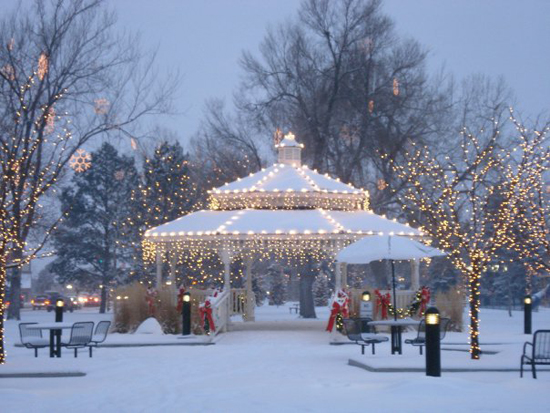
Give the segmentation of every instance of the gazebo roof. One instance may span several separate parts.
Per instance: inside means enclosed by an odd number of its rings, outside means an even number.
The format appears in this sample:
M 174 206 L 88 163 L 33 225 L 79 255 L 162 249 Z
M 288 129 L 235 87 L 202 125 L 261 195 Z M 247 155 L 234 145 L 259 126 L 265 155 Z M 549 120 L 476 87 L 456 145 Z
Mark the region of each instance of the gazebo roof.
M 215 189 L 211 191 L 215 193 L 232 192 L 251 192 L 278 191 L 283 192 L 287 191 L 306 192 L 354 193 L 358 194 L 363 191 L 356 188 L 349 184 L 344 184 L 338 179 L 331 178 L 328 174 L 322 175 L 310 169 L 306 166 L 296 167 L 291 165 L 279 164 L 275 164 L 270 167 L 265 168 L 258 172 Z
M 210 191 L 210 208 L 215 209 L 270 208 L 278 208 L 289 209 L 306 208 L 313 209 L 318 208 L 343 210 L 352 210 L 365 208 L 368 203 L 368 193 L 349 184 L 342 183 L 339 179 L 332 178 L 327 174 L 323 175 L 307 167 L 288 164 L 275 164 L 258 172 Z
M 422 236 L 421 232 L 408 226 L 385 218 L 368 211 L 327 211 L 319 209 L 307 210 L 262 210 L 246 209 L 235 211 L 214 211 L 204 210 L 189 214 L 171 222 L 161 225 L 146 232 L 146 237 L 156 242 L 184 240 L 190 240 L 200 238 L 241 238 L 245 236 L 271 236 L 286 237 L 328 235 L 343 235 L 352 234 L 360 236 L 389 234 L 415 236 Z

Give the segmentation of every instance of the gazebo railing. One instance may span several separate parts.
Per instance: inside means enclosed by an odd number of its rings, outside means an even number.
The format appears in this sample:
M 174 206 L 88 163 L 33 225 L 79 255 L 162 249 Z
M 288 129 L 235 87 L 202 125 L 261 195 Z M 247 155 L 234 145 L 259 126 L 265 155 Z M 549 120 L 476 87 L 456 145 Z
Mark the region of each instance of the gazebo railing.
M 212 312 L 216 328 L 213 336 L 217 335 L 220 331 L 227 331 L 227 326 L 229 319 L 228 312 L 229 310 L 228 301 L 231 296 L 230 292 L 224 290 L 221 295 L 219 299 L 213 304 L 212 308 Z

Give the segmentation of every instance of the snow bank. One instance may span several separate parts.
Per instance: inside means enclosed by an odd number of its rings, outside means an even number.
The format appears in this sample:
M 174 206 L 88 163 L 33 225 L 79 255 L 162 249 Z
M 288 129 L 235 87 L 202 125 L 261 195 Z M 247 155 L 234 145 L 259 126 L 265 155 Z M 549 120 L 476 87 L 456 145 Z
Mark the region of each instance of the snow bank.
M 161 326 L 157 320 L 153 317 L 150 317 L 142 322 L 138 328 L 136 330 L 134 334 L 145 334 L 162 335 L 164 334 Z

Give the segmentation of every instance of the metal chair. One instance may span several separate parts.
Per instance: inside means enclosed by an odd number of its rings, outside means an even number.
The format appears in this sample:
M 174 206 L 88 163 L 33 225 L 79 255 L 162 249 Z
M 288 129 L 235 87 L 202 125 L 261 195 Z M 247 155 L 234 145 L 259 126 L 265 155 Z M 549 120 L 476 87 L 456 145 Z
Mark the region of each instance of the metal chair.
M 99 343 L 104 342 L 107 336 L 111 323 L 110 321 L 100 321 L 97 325 L 90 341 L 88 344 L 90 357 L 92 357 L 92 347 L 97 347 Z
M 410 344 L 414 346 L 418 346 L 420 355 L 422 355 L 423 351 L 422 349 L 425 344 L 425 319 L 423 318 L 420 322 L 418 329 L 418 333 L 416 338 L 412 339 L 407 339 L 404 341 L 406 344 Z M 440 342 L 445 336 L 447 331 L 450 324 L 450 318 L 440 318 Z
M 44 338 L 43 338 L 41 329 L 32 329 L 26 328 L 30 325 L 34 325 L 38 323 L 20 323 L 19 326 L 21 342 L 23 346 L 30 349 L 34 349 L 36 358 L 38 354 L 37 350 L 40 348 L 44 348 L 49 346 L 49 340 Z
M 68 342 L 62 342 L 61 346 L 74 349 L 74 355 L 76 359 L 78 352 L 78 348 L 85 348 L 91 342 L 94 325 L 94 322 L 77 322 L 72 326 L 70 338 Z M 91 351 L 89 356 L 92 357 Z
M 534 333 L 533 342 L 524 342 L 523 353 L 521 357 L 520 377 L 523 377 L 523 366 L 526 364 L 531 365 L 533 378 L 536 378 L 536 365 L 550 365 L 550 330 L 538 330 Z M 528 355 L 527 346 L 531 346 L 531 354 Z
M 384 342 L 389 341 L 389 338 L 375 333 L 374 329 L 367 323 L 373 320 L 369 318 L 355 318 L 353 319 L 344 319 L 343 322 L 347 337 L 352 341 L 361 346 L 361 354 L 365 355 L 364 350 L 365 346 L 372 345 L 372 354 L 375 355 L 375 345 Z

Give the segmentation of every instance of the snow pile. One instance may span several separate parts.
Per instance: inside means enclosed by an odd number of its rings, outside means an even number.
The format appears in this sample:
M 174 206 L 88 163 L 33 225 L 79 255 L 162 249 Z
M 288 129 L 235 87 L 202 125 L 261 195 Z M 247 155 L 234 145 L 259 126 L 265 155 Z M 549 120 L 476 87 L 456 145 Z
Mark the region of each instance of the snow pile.
M 162 335 L 164 334 L 161 326 L 157 320 L 153 317 L 150 317 L 143 321 L 137 329 L 136 328 L 135 334 L 145 334 Z

